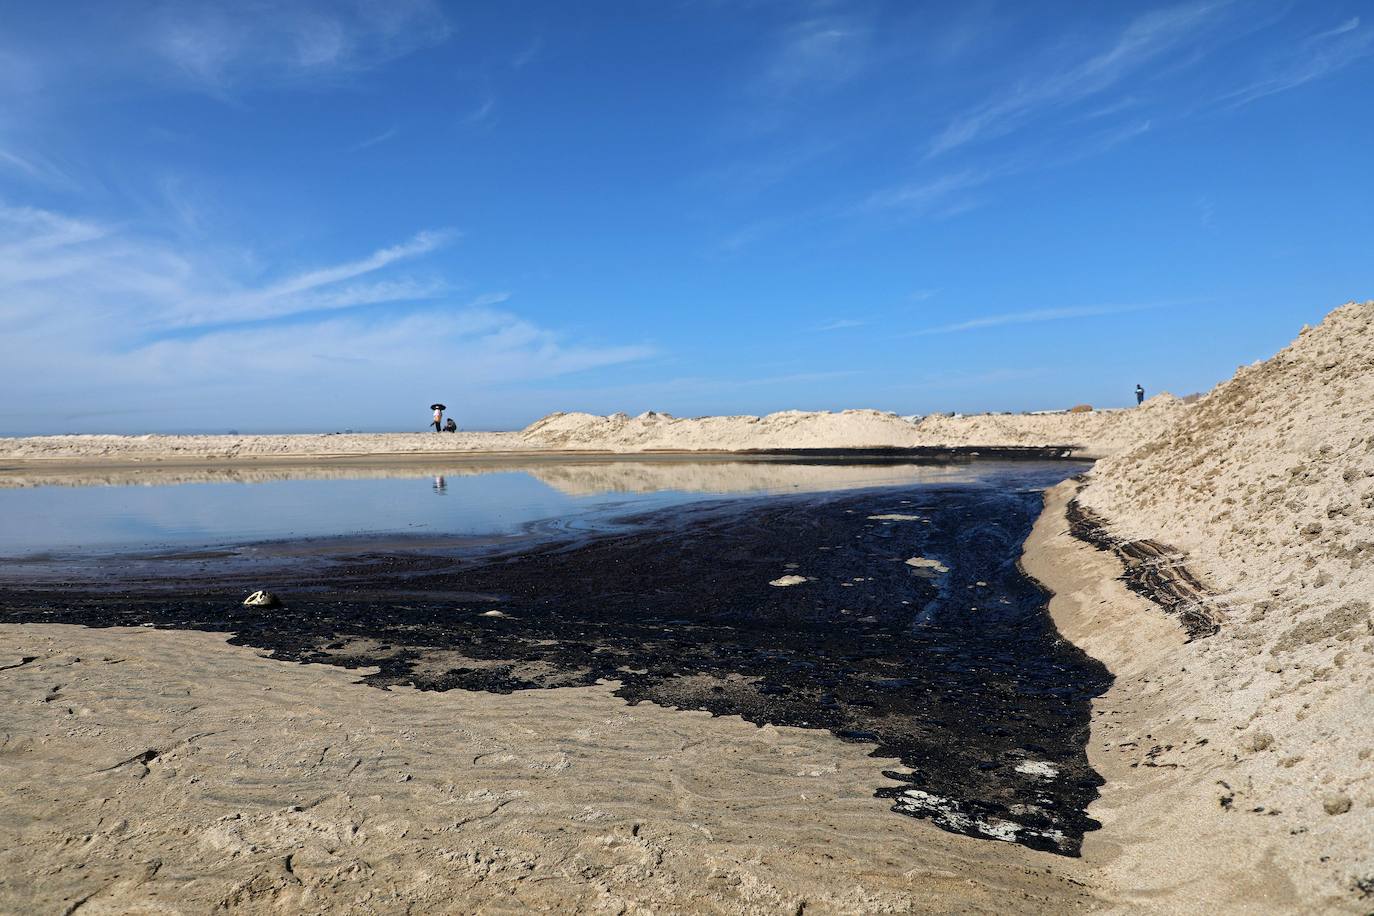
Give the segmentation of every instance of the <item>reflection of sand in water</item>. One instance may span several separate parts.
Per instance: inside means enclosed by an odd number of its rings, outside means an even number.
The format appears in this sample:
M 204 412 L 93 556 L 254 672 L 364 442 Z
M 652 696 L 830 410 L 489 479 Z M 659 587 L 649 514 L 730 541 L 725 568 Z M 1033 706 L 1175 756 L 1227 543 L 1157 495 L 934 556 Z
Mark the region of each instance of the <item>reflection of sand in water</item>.
M 458 478 L 497 473 L 523 472 L 564 493 L 578 497 L 606 493 L 646 493 L 668 490 L 712 493 L 818 491 L 917 483 L 954 483 L 970 481 L 984 465 L 960 464 L 844 464 L 792 463 L 775 460 L 648 460 L 602 461 L 537 461 L 451 465 L 409 465 L 405 467 L 332 466 L 163 468 L 140 468 L 94 471 L 50 471 L 0 475 L 0 489 L 48 486 L 157 486 L 198 483 L 262 483 L 293 480 L 418 479 Z
M 577 496 L 611 492 L 638 493 L 672 490 L 691 492 L 820 491 L 916 483 L 966 482 L 976 475 L 969 465 L 868 464 L 834 465 L 781 463 L 773 461 L 732 461 L 726 462 L 640 463 L 621 462 L 586 465 L 545 465 L 529 469 L 531 475 L 561 492 Z

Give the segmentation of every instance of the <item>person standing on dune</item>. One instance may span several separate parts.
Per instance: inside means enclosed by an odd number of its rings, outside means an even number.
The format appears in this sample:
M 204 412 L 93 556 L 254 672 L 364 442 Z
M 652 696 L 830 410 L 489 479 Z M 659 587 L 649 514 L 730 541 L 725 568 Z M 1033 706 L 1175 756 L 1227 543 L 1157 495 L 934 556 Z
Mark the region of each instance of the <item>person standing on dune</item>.
M 1145 391 L 1142 386 L 1138 383 L 1135 388 L 1135 392 L 1137 400 L 1137 404 L 1139 407 L 1143 403 L 1145 396 Z
M 443 408 L 438 405 L 433 405 L 433 417 L 432 426 L 435 432 L 440 432 L 442 428 Z

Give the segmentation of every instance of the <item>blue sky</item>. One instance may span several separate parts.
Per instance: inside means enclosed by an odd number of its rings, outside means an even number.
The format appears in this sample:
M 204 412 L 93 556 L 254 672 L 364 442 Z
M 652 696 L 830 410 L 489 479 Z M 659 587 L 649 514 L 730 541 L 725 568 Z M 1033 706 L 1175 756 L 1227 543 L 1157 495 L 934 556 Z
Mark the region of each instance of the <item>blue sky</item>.
M 1374 11 L 1362 2 L 1036 3 L 725 2 L 211 3 L 0 3 L 0 433 L 423 428 L 430 400 L 443 399 L 467 428 L 515 428 L 553 409 L 694 414 L 870 407 L 909 413 L 1125 405 L 1136 382 L 1181 394 L 1209 388 L 1243 363 L 1268 356 L 1340 302 L 1374 297 Z

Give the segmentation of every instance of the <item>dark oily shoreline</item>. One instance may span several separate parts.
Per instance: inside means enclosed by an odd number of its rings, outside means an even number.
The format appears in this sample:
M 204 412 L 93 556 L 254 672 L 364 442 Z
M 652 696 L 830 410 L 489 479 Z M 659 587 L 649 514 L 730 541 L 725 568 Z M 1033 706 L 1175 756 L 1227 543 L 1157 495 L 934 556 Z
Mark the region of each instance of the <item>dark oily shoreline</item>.
M 1176 619 L 1187 634 L 1189 641 L 1215 635 L 1220 630 L 1220 618 L 1213 603 L 1213 594 L 1187 566 L 1187 555 L 1178 549 L 1151 539 L 1130 540 L 1112 535 L 1106 522 L 1097 513 L 1082 505 L 1076 497 L 1068 502 L 1065 512 L 1070 534 L 1097 549 L 1113 554 L 1120 560 L 1123 570 L 1120 578 L 1130 590 L 1150 600 Z
M 748 722 L 825 729 L 846 741 L 872 744 L 874 757 L 894 760 L 875 791 L 901 813 L 930 820 L 946 830 L 1075 856 L 1093 822 L 1084 812 L 1101 782 L 1085 756 L 1091 701 L 1111 684 L 1106 669 L 1060 638 L 1044 610 L 1047 595 L 1016 566 L 1022 544 L 1040 508 L 1043 480 L 1034 485 L 956 485 L 885 489 L 822 497 L 776 497 L 714 510 L 701 506 L 634 518 L 630 528 L 613 533 L 482 551 L 364 551 L 277 570 L 271 583 L 255 582 L 212 556 L 198 556 L 178 574 L 88 586 L 0 588 L 0 620 L 231 630 L 237 643 L 270 650 L 278 659 L 380 669 L 364 679 L 374 685 L 499 692 L 613 682 L 625 700 L 744 717 Z M 284 595 L 285 608 L 253 611 L 236 605 L 246 591 L 265 584 Z M 771 585 L 785 576 L 802 576 L 800 585 Z M 925 558 L 948 569 L 906 563 Z
M 709 450 L 661 449 L 627 452 L 581 449 L 529 449 L 514 451 L 482 450 L 354 453 L 131 456 L 68 457 L 0 457 L 0 488 L 64 485 L 83 486 L 95 482 L 108 484 L 153 482 L 160 473 L 173 482 L 200 472 L 206 479 L 235 479 L 236 474 L 278 471 L 283 479 L 339 475 L 350 471 L 361 477 L 377 473 L 416 476 L 488 470 L 519 470 L 572 465 L 718 463 L 740 462 L 835 465 L 904 463 L 942 465 L 994 461 L 1042 462 L 1065 459 L 1086 460 L 1095 457 L 1092 449 L 1078 444 L 1039 446 L 944 446 Z

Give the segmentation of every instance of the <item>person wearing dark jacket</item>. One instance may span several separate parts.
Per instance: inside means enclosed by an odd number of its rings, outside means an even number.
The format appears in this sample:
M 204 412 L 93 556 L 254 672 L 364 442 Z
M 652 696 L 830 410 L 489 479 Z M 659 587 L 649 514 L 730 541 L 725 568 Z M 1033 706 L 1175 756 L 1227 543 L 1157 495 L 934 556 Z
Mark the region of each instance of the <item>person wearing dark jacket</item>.
M 1138 406 L 1142 404 L 1145 398 L 1145 391 L 1141 385 L 1137 384 L 1135 388 L 1135 392 Z

